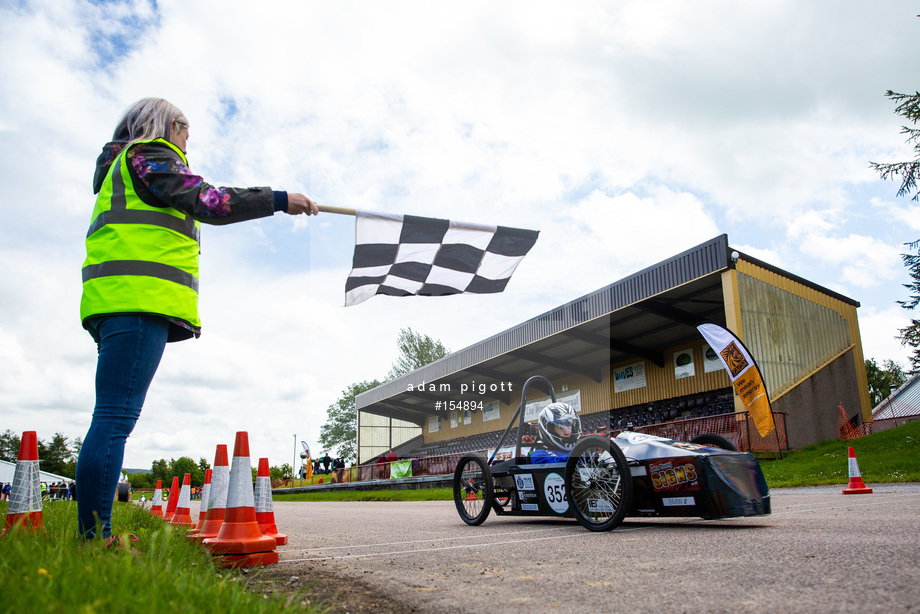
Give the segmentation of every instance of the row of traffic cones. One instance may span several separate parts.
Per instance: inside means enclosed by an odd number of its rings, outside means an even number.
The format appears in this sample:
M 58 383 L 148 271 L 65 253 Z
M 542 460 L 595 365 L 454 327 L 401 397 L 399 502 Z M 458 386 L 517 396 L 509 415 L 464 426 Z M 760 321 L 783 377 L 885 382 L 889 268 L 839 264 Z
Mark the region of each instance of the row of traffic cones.
M 186 536 L 202 544 L 218 557 L 222 566 L 233 567 L 274 564 L 278 561 L 277 545 L 287 544 L 287 536 L 279 532 L 275 523 L 271 495 L 268 458 L 260 458 L 255 490 L 252 485 L 248 433 L 241 431 L 236 434 L 232 469 L 228 460 L 227 445 L 217 444 L 213 467 L 206 472 L 199 515 L 196 523 L 190 518 L 190 474 L 186 473 L 178 497 L 171 497 L 162 518 L 172 525 L 187 527 Z M 162 501 L 156 496 L 162 485 L 158 483 L 150 513 L 157 515 L 162 512 Z M 178 488 L 178 476 L 173 478 L 172 493 Z
M 275 523 L 272 505 L 268 458 L 260 458 L 255 490 L 252 486 L 249 453 L 248 432 L 241 431 L 236 434 L 232 471 L 228 462 L 226 444 L 217 445 L 213 469 L 207 469 L 202 496 L 202 506 L 197 523 L 192 521 L 190 511 L 190 474 L 186 473 L 180 490 L 177 475 L 173 479 L 171 492 L 180 494 L 169 498 L 165 512 L 162 505 L 162 483 L 158 479 L 151 507 L 152 514 L 163 518 L 172 525 L 188 527 L 187 536 L 200 542 L 221 558 L 221 563 L 228 566 L 264 565 L 278 562 L 276 546 L 287 544 L 287 536 L 279 532 Z M 25 431 L 22 436 L 3 533 L 19 526 L 37 531 L 42 525 L 42 510 L 37 435 L 36 431 Z

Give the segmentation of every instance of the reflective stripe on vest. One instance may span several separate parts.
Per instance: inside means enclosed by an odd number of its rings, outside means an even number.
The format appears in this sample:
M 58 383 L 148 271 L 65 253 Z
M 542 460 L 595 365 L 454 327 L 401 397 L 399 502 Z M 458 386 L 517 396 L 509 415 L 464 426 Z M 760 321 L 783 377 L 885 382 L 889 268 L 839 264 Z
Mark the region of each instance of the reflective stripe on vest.
M 126 148 L 114 161 L 98 195 L 93 218 L 86 237 L 87 257 L 82 270 L 83 296 L 81 303 L 81 319 L 111 313 L 153 313 L 181 319 L 196 327 L 200 327 L 197 306 L 198 279 L 199 223 L 175 208 L 149 206 L 135 192 L 129 169 Z M 165 140 L 155 139 L 176 151 L 185 163 L 185 157 L 180 150 Z

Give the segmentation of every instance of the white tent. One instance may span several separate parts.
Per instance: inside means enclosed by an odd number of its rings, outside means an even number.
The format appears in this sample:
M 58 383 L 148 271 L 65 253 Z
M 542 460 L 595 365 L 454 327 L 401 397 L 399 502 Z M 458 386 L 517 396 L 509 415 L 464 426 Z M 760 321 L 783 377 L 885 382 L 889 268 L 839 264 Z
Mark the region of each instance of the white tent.
M 2 460 L 0 460 L 0 481 L 4 484 L 13 482 L 15 474 L 16 463 Z M 48 484 L 63 481 L 68 484 L 72 479 L 59 475 L 44 471 L 40 471 L 40 481 Z

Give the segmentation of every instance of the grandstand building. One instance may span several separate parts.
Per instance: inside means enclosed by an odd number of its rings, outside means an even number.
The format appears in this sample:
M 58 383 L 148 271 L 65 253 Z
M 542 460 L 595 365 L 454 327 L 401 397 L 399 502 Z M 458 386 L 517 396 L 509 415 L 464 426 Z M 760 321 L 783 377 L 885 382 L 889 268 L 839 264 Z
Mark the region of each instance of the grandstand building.
M 576 406 L 586 431 L 612 432 L 628 424 L 643 428 L 717 414 L 740 418 L 745 410 L 721 364 L 695 328 L 701 322 L 715 322 L 732 331 L 744 342 L 760 367 L 779 427 L 777 443 L 792 449 L 836 437 L 841 406 L 858 421 L 872 419 L 857 313 L 856 301 L 731 248 L 724 234 L 686 251 L 357 396 L 359 463 L 366 463 L 393 448 L 403 459 L 493 448 L 521 402 L 521 387 L 531 375 L 541 375 L 551 380 L 557 398 Z M 530 421 L 549 399 L 543 390 L 530 390 L 525 416 Z M 436 409 L 437 402 L 453 401 L 455 406 Z

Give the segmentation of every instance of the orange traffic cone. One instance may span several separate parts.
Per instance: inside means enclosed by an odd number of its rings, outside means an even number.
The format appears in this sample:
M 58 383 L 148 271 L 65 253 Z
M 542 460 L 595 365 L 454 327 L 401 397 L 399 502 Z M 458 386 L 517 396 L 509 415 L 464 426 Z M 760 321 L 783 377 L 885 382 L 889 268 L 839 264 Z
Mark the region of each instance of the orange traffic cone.
M 179 486 L 178 477 L 174 475 L 168 494 L 167 507 L 164 514 L 164 520 L 170 522 L 176 511 L 179 498 Z
M 210 490 L 208 497 L 207 510 L 204 522 L 193 537 L 199 543 L 208 538 L 216 538 L 224 520 L 229 484 L 230 469 L 228 459 L 227 444 L 218 444 L 216 448 L 215 459 L 213 466 Z
M 186 532 L 186 537 L 191 539 L 197 536 L 204 524 L 207 514 L 210 489 L 212 479 L 213 469 L 210 468 L 205 471 L 205 481 L 201 492 L 199 517 L 195 526 Z
M 465 499 L 463 500 L 470 501 L 474 501 L 478 500 L 478 499 L 473 489 L 472 482 L 473 481 L 469 479 L 468 486 L 470 489 L 469 493 Z
M 4 533 L 11 529 L 21 526 L 36 531 L 42 527 L 41 481 L 37 448 L 37 433 L 33 431 L 25 431 L 22 435 L 7 512 Z
M 277 543 L 273 537 L 262 534 L 255 513 L 251 466 L 249 452 L 248 433 L 244 431 L 236 432 L 233 462 L 230 472 L 230 483 L 228 488 L 225 517 L 217 536 L 213 538 L 206 538 L 202 542 L 213 554 L 220 555 L 219 563 L 225 567 L 235 567 L 273 564 L 278 562 Z
M 279 533 L 274 518 L 270 475 L 268 458 L 260 458 L 254 492 L 255 510 L 257 521 L 263 534 L 275 538 L 277 545 L 286 545 L 288 535 Z
M 157 480 L 151 507 L 151 514 L 157 517 L 163 518 L 162 499 L 162 480 Z
M 850 446 L 848 452 L 849 483 L 847 488 L 842 491 L 843 494 L 869 494 L 873 492 L 871 488 L 866 487 L 862 479 L 855 455 L 854 447 Z
M 185 473 L 183 479 L 181 490 L 179 494 L 175 512 L 169 522 L 173 525 L 178 525 L 186 527 L 194 526 L 190 516 L 190 473 Z

